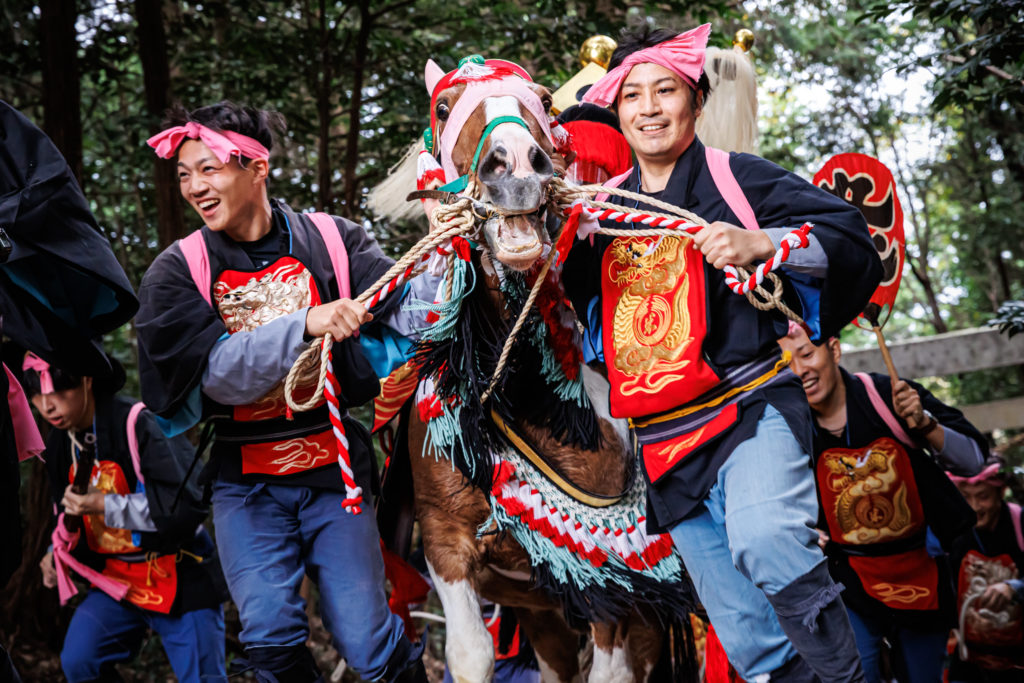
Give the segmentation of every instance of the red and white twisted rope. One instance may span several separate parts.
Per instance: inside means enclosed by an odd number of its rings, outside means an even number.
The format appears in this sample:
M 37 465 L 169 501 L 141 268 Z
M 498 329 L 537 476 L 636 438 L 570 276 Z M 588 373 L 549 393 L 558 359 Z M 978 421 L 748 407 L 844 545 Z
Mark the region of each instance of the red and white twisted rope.
M 814 226 L 810 223 L 805 223 L 800 227 L 786 234 L 781 240 L 779 248 L 772 257 L 757 266 L 754 273 L 749 276 L 745 281 L 741 280 L 739 274 L 734 266 L 726 265 L 723 269 L 726 283 L 735 294 L 744 295 L 760 286 L 764 279 L 766 274 L 775 270 L 787 261 L 792 248 L 806 248 L 809 242 L 808 233 Z
M 356 515 L 361 514 L 362 496 L 362 490 L 355 482 L 349 454 L 349 444 L 342 419 L 339 398 L 340 387 L 333 370 L 333 353 L 329 351 L 328 356 L 329 369 L 324 387 L 324 393 L 334 436 L 338 447 L 338 462 L 346 492 L 346 498 L 342 501 L 342 505 L 346 511 Z

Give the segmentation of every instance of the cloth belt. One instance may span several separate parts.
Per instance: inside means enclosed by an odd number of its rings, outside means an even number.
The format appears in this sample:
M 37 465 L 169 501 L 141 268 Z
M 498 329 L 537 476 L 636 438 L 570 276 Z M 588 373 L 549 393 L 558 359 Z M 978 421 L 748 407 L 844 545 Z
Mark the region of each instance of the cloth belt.
M 791 360 L 791 353 L 776 349 L 758 359 L 734 368 L 714 387 L 698 398 L 680 407 L 658 415 L 630 418 L 630 425 L 641 444 L 653 444 L 696 431 L 716 417 L 722 409 L 739 401 L 751 391 L 774 384 L 787 377 L 786 370 Z

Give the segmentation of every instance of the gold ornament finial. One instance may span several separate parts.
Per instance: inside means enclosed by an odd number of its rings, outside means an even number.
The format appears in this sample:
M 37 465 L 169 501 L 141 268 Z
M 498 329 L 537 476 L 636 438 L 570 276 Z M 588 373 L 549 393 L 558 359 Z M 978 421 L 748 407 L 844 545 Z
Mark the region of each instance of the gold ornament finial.
M 749 52 L 755 41 L 754 33 L 750 29 L 742 28 L 736 32 L 732 43 L 734 47 L 739 47 L 744 52 Z
M 582 68 L 586 66 L 590 63 L 595 63 L 607 70 L 612 54 L 617 46 L 616 41 L 609 36 L 601 35 L 595 35 L 587 39 L 583 44 L 579 52 L 579 57 Z

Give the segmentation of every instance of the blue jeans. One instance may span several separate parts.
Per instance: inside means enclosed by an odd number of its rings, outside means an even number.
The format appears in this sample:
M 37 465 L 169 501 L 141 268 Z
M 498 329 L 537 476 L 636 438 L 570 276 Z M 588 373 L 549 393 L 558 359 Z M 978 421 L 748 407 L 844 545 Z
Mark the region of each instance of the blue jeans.
M 198 609 L 176 616 L 168 616 L 121 604 L 101 591 L 92 589 L 75 611 L 68 629 L 61 654 L 62 667 L 69 683 L 115 679 L 114 664 L 133 659 L 149 627 L 158 634 L 176 677 L 183 682 L 226 682 L 224 642 L 224 620 L 221 608 Z
M 891 640 L 893 656 L 902 662 L 902 672 L 897 671 L 900 679 L 906 683 L 937 683 L 942 682 L 948 631 L 924 631 L 893 627 L 848 609 L 848 613 L 855 637 L 867 683 L 880 683 L 882 679 L 879 664 L 882 638 L 887 637 Z M 894 668 L 899 668 L 899 662 L 893 661 Z
M 237 605 L 243 628 L 240 637 L 246 648 L 292 647 L 304 644 L 309 633 L 304 600 L 299 592 L 304 574 L 319 586 L 321 616 L 338 652 L 363 679 L 374 680 L 384 673 L 390 656 L 404 637 L 403 621 L 389 610 L 385 593 L 383 562 L 372 504 L 367 501 L 360 515 L 351 515 L 340 506 L 345 495 L 335 491 L 264 483 L 252 485 L 218 482 L 213 487 L 214 518 L 220 559 L 232 598 Z
M 732 665 L 745 680 L 772 672 L 797 655 L 765 594 L 773 595 L 824 562 L 815 530 L 818 508 L 813 474 L 808 455 L 802 451 L 781 414 L 769 404 L 760 420 L 754 437 L 740 444 L 723 464 L 699 514 L 686 518 L 670 531 L 705 608 Z

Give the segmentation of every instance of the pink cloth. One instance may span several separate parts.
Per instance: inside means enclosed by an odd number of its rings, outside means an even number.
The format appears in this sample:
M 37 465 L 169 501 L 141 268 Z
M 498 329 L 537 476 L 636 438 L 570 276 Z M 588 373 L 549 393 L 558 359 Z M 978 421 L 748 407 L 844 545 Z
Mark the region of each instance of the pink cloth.
M 38 373 L 40 381 L 40 393 L 47 394 L 54 392 L 54 387 L 51 376 L 49 372 L 50 365 L 45 361 L 32 352 L 26 352 L 22 366 L 22 370 L 32 370 Z
M 543 133 L 554 145 L 554 140 L 550 129 L 549 118 L 540 97 L 530 88 L 528 82 L 518 77 L 507 77 L 500 80 L 471 81 L 467 83 L 466 89 L 455 103 L 443 130 L 439 142 L 441 163 L 445 173 L 446 181 L 450 182 L 458 178 L 459 174 L 452 158 L 453 151 L 464 126 L 481 102 L 490 97 L 513 96 L 531 113 Z
M 707 43 L 711 28 L 709 23 L 681 34 L 672 39 L 638 51 L 627 56 L 621 64 L 607 73 L 590 88 L 584 96 L 584 101 L 606 107 L 614 103 L 625 79 L 635 66 L 642 63 L 653 63 L 665 67 L 678 75 L 692 87 L 695 87 L 703 70 Z
M 62 605 L 79 592 L 70 577 L 70 570 L 73 570 L 96 587 L 109 595 L 116 600 L 123 600 L 130 588 L 127 584 L 114 580 L 80 562 L 71 555 L 80 537 L 80 533 L 69 533 L 64 524 L 65 515 L 61 512 L 51 538 L 53 545 L 53 556 L 57 577 L 57 584 L 60 601 Z
M 45 447 L 23 389 L 9 368 L 4 363 L 3 368 L 6 373 L 8 381 L 7 399 L 12 422 L 19 461 L 23 461 L 38 456 L 44 451 Z
M 1000 463 L 993 463 L 972 477 L 960 477 L 947 472 L 948 477 L 957 485 L 964 484 L 985 484 L 996 487 L 1002 488 L 1006 486 L 1007 482 L 1005 476 L 1000 474 Z
M 173 157 L 182 143 L 186 138 L 202 140 L 222 163 L 226 163 L 231 155 L 247 157 L 251 159 L 269 159 L 269 150 L 256 140 L 247 136 L 231 131 L 216 131 L 196 122 L 190 122 L 182 126 L 178 126 L 167 129 L 149 138 L 146 143 L 153 148 L 159 157 L 167 159 Z

